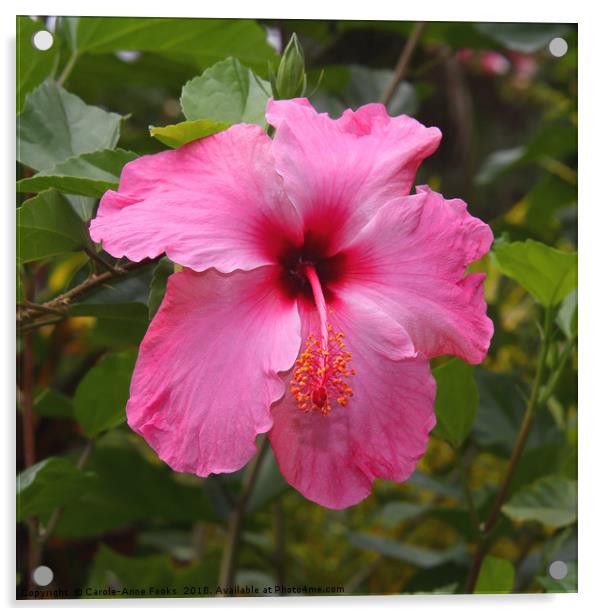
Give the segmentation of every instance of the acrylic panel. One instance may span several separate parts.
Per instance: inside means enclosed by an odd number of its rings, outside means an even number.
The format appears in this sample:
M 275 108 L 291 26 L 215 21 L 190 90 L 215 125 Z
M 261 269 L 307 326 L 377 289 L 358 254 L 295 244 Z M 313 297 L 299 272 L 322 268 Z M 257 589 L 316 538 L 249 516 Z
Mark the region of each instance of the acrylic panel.
M 209 598 L 251 596 L 561 593 L 577 591 L 577 24 L 109 17 L 17 17 L 17 21 L 17 591 L 17 599 Z

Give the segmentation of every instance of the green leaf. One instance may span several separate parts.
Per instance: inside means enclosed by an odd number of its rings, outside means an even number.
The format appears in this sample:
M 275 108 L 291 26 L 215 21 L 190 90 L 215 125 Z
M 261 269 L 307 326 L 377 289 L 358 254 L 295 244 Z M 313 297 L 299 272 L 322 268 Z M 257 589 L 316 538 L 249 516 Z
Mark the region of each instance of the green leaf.
M 196 557 L 194 544 L 191 540 L 191 532 L 184 530 L 157 528 L 159 529 L 146 531 L 137 535 L 138 544 L 141 546 L 150 547 L 156 550 L 170 554 L 175 560 L 182 561 L 188 561 L 192 560 Z
M 123 348 L 139 343 L 144 335 L 148 326 L 148 310 L 146 304 L 150 276 L 146 275 L 123 277 L 121 286 L 116 283 L 114 288 L 101 289 L 93 296 L 86 298 L 86 301 L 70 306 L 69 311 L 69 316 L 88 316 L 97 318 L 97 323 L 91 334 L 90 342 L 100 346 Z M 129 295 L 134 300 L 129 302 Z
M 351 80 L 351 72 L 354 66 L 360 65 L 346 65 L 330 64 L 324 71 L 318 92 L 322 92 L 337 95 L 341 95 L 349 85 Z M 319 77 L 322 73 L 322 69 L 309 69 L 308 76 L 311 83 L 318 81 Z
M 176 148 L 191 142 L 214 134 L 228 128 L 229 124 L 225 122 L 217 122 L 213 120 L 204 119 L 185 121 L 174 125 L 170 125 L 162 127 L 156 127 L 152 126 L 149 128 L 151 136 L 169 147 Z
M 515 572 L 512 563 L 505 559 L 488 555 L 484 559 L 476 584 L 474 593 L 479 594 L 494 594 L 511 593 L 514 586 Z
M 185 596 L 185 587 L 208 588 L 208 593 L 214 594 L 216 588 L 219 568 L 219 560 L 205 557 L 202 561 L 184 567 L 174 564 L 170 556 L 166 554 L 161 554 L 146 556 L 124 556 L 101 544 L 96 555 L 87 583 L 87 588 L 100 590 L 109 587 L 114 589 L 118 598 L 137 598 L 134 589 L 144 589 L 146 598 L 169 598 Z M 84 598 L 99 598 L 85 594 Z M 190 597 L 190 590 L 186 596 Z
M 38 415 L 43 417 L 62 418 L 71 418 L 73 415 L 73 401 L 67 396 L 50 388 L 46 388 L 37 393 L 34 400 L 34 412 Z
M 56 41 L 48 50 L 43 51 L 36 48 L 33 44 L 33 37 L 38 31 L 46 30 L 45 24 L 28 16 L 17 16 L 16 38 L 17 42 L 16 60 L 17 64 L 16 87 L 17 100 L 16 105 L 17 114 L 21 111 L 27 94 L 42 82 L 51 72 L 56 55 L 58 45 Z
M 492 38 L 508 49 L 524 53 L 533 53 L 548 46 L 551 40 L 564 35 L 568 29 L 565 24 L 541 23 L 482 23 L 475 25 L 478 31 Z
M 288 488 L 289 484 L 283 479 L 271 448 L 266 453 L 258 474 L 255 486 L 248 501 L 247 510 L 250 513 L 259 510 L 278 496 Z
M 119 304 L 109 303 L 105 304 L 83 303 L 71 306 L 69 310 L 69 316 L 92 316 L 97 317 L 97 324 L 90 334 L 89 344 L 104 347 L 126 348 L 141 341 L 148 326 L 148 310 L 147 305 L 137 302 Z
M 447 562 L 454 561 L 462 558 L 465 553 L 464 547 L 460 545 L 453 546 L 445 550 L 435 550 L 409 544 L 399 543 L 387 538 L 375 535 L 364 533 L 355 533 L 353 532 L 349 534 L 350 542 L 356 547 L 369 550 L 422 568 L 432 568 Z
M 65 44 L 66 50 L 71 52 L 72 54 L 77 53 L 77 30 L 80 18 L 78 17 L 58 17 L 55 23 L 55 30 L 58 32 Z
M 564 159 L 573 155 L 577 149 L 577 130 L 574 124 L 564 121 L 546 123 L 533 134 L 527 144 L 507 149 L 494 151 L 488 155 L 482 164 L 475 178 L 475 182 L 480 185 L 487 184 L 494 181 L 510 170 L 523 163 L 536 162 L 548 162 L 552 159 Z
M 556 321 L 567 338 L 571 338 L 577 335 L 578 327 L 577 319 L 578 317 L 578 301 L 577 288 L 565 297 L 558 311 Z
M 524 160 L 526 149 L 523 145 L 518 147 L 494 151 L 488 155 L 482 164 L 475 178 L 475 184 L 482 185 L 489 183 Z
M 544 566 L 548 563 L 552 562 L 558 558 L 566 561 L 569 554 L 574 554 L 575 558 L 577 555 L 577 532 L 576 528 L 570 527 L 566 527 L 553 535 L 546 540 L 542 548 L 541 555 L 541 562 Z M 572 556 L 567 559 L 572 560 Z
M 428 22 L 424 35 L 424 40 L 439 44 L 442 40 L 453 49 L 480 49 L 488 51 L 494 49 L 496 45 L 496 41 L 478 29 L 479 24 L 472 22 Z
M 563 468 L 570 456 L 570 446 L 565 442 L 552 442 L 548 444 L 530 448 L 522 454 L 517 464 L 509 489 L 508 494 L 510 498 L 519 490 L 544 477 L 554 474 L 564 475 Z
M 474 367 L 458 359 L 454 359 L 433 370 L 433 375 L 437 384 L 437 391 L 435 405 L 437 424 L 433 434 L 446 439 L 454 448 L 460 448 L 471 431 L 479 403 L 479 395 L 474 376 Z
M 86 231 L 80 218 L 76 215 L 67 199 L 62 195 L 52 190 L 41 193 L 37 196 L 27 201 L 16 212 L 17 230 L 17 258 L 22 263 L 33 261 L 81 249 L 86 245 L 87 241 Z
M 456 594 L 456 589 L 460 587 L 459 593 L 462 593 L 462 583 L 465 577 L 466 569 L 466 564 L 448 562 L 435 568 L 423 569 L 418 570 L 403 584 L 403 594 Z
M 46 81 L 31 92 L 27 99 L 23 110 L 17 119 L 17 160 L 22 163 L 36 170 L 45 170 L 66 159 L 83 153 L 113 148 L 119 139 L 122 117 L 114 113 L 107 112 L 97 107 L 86 105 L 81 99 L 65 90 L 53 81 Z
M 521 201 L 526 204 L 526 223 L 527 231 L 532 235 L 554 238 L 561 225 L 559 216 L 561 208 L 575 206 L 577 202 L 577 186 L 551 174 L 546 174 L 528 192 Z
M 355 108 L 370 103 L 379 98 L 390 82 L 394 74 L 394 70 L 384 69 L 373 69 L 358 65 L 351 65 L 350 69 L 349 82 L 342 94 L 342 98 L 349 107 Z M 417 112 L 419 104 L 418 98 L 414 86 L 407 81 L 401 81 L 398 86 L 392 98 L 386 107 L 391 115 L 408 114 L 412 115 Z
M 341 102 L 339 98 L 321 91 L 319 91 L 310 96 L 312 104 L 319 113 L 326 113 L 332 117 L 339 117 L 344 112 L 348 105 Z
M 129 386 L 137 355 L 137 351 L 126 351 L 121 353 L 111 353 L 106 355 L 87 373 L 78 386 L 74 398 L 74 414 L 76 419 L 81 426 L 87 437 L 94 437 L 106 430 L 116 427 L 125 421 L 125 408 L 129 395 Z
M 20 180 L 17 184 L 17 190 L 21 192 L 38 192 L 52 188 L 68 194 L 100 198 L 109 189 L 117 190 L 120 174 L 125 164 L 137 158 L 137 154 L 120 149 L 108 149 L 77 155 L 57 164 L 50 169 L 41 172 L 31 177 Z
M 465 507 L 460 509 L 448 506 L 436 507 L 429 509 L 424 513 L 429 517 L 443 522 L 447 527 L 452 528 L 455 532 L 467 541 L 473 541 L 475 537 L 475 530 L 469 513 Z M 459 501 L 461 504 L 465 501 Z
M 479 390 L 480 402 L 472 437 L 479 446 L 493 450 L 497 455 L 509 456 L 512 450 L 524 416 L 526 394 L 516 376 L 509 374 L 493 373 L 477 367 L 475 374 Z M 549 413 L 536 413 L 525 447 L 525 456 L 530 449 L 553 444 L 558 445 L 564 440 Z
M 103 304 L 142 304 L 146 306 L 148 299 L 150 285 L 155 264 L 149 263 L 148 265 L 131 272 L 126 276 L 113 280 L 110 285 L 103 285 L 91 291 L 81 302 L 77 304 L 78 308 L 72 307 L 73 311 L 80 311 L 78 316 L 85 316 L 118 317 L 119 307 L 113 307 L 114 315 L 95 312 L 87 312 L 89 309 L 82 306 L 95 306 Z M 73 285 L 81 282 L 83 280 L 74 280 Z M 73 312 L 74 317 L 77 312 Z
M 567 565 L 568 571 L 566 577 L 561 580 L 556 580 L 549 576 L 538 576 L 537 579 L 547 593 L 570 593 L 577 592 L 578 586 L 578 566 L 577 562 L 568 562 Z
M 242 65 L 238 58 L 227 58 L 204 71 L 202 75 L 187 82 L 182 89 L 181 104 L 184 115 L 189 120 L 205 119 L 232 124 L 244 122 L 249 123 L 254 123 L 265 126 L 265 109 L 268 97 L 258 84 L 250 69 Z M 270 87 L 267 82 L 261 81 L 268 92 Z
M 76 499 L 85 488 L 87 481 L 87 476 L 66 459 L 57 457 L 50 457 L 22 471 L 17 477 L 17 520 L 20 521 L 32 516 L 47 516 L 56 508 Z
M 378 519 L 385 527 L 392 528 L 401 523 L 414 518 L 425 513 L 428 509 L 427 505 L 423 504 L 403 501 L 392 501 L 384 505 L 378 514 Z
M 70 31 L 71 48 L 79 54 L 86 53 L 102 54 L 125 50 L 152 52 L 174 59 L 183 59 L 195 63 L 198 68 L 206 68 L 225 56 L 234 56 L 259 71 L 265 72 L 267 61 L 276 59 L 276 53 L 268 43 L 265 30 L 253 20 L 239 19 L 199 19 L 120 17 L 65 17 L 60 20 L 67 23 L 62 26 Z
M 493 255 L 495 263 L 502 272 L 519 283 L 540 303 L 545 307 L 551 307 L 562 301 L 577 285 L 577 254 L 573 252 L 564 252 L 532 240 L 528 240 L 524 242 L 502 242 L 495 245 Z
M 158 263 L 154 270 L 148 298 L 148 305 L 149 319 L 152 319 L 158 310 L 165 294 L 168 278 L 174 271 L 174 265 L 167 257 L 163 257 Z
M 87 466 L 93 474 L 85 490 L 76 501 L 71 502 L 65 509 L 57 527 L 57 535 L 64 538 L 79 538 L 96 536 L 129 525 L 140 527 L 141 522 L 158 521 L 169 524 L 188 524 L 201 520 L 215 522 L 217 517 L 198 479 L 193 477 L 174 473 L 146 447 L 144 457 L 131 446 L 130 435 L 123 435 L 125 440 L 121 446 L 104 443 L 111 437 L 120 435 L 118 431 L 113 431 L 101 437 L 91 456 Z M 188 479 L 188 485 L 184 484 L 183 479 Z
M 92 197 L 87 197 L 79 195 L 71 195 L 67 194 L 65 196 L 70 203 L 73 209 L 84 222 L 89 222 L 94 215 L 96 207 L 97 199 Z
M 437 478 L 417 470 L 416 470 L 407 481 L 409 485 L 414 486 L 420 490 L 428 490 L 439 496 L 443 496 L 455 499 L 459 499 L 463 498 L 463 492 L 460 486 Z
M 577 520 L 577 481 L 558 476 L 549 476 L 540 479 L 532 484 L 521 489 L 503 506 L 502 511 L 513 520 L 518 522 L 535 521 L 552 528 L 557 528 L 569 525 Z
M 529 142 L 525 154 L 526 160 L 537 160 L 542 158 L 552 158 L 563 159 L 576 153 L 577 149 L 577 128 L 575 124 L 565 121 L 558 121 L 544 124 L 541 128 L 536 131 Z

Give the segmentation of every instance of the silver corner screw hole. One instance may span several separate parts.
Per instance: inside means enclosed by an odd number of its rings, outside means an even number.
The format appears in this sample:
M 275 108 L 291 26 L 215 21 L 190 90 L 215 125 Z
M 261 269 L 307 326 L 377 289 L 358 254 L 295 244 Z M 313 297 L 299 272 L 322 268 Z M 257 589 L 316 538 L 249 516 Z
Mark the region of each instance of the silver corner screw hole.
M 568 45 L 565 39 L 560 37 L 556 37 L 550 41 L 549 46 L 549 50 L 552 56 L 559 58 L 563 56 L 567 53 L 568 49 Z
M 40 30 L 33 35 L 32 39 L 32 43 L 35 48 L 40 51 L 46 51 L 52 47 L 53 43 L 53 35 L 49 31 L 45 30 Z
M 45 586 L 49 585 L 52 581 L 54 577 L 53 571 L 48 567 L 43 565 L 37 567 L 33 572 L 33 581 L 39 586 Z
M 549 575 L 555 580 L 562 580 L 567 576 L 568 570 L 567 564 L 564 561 L 558 560 L 551 563 L 548 570 Z

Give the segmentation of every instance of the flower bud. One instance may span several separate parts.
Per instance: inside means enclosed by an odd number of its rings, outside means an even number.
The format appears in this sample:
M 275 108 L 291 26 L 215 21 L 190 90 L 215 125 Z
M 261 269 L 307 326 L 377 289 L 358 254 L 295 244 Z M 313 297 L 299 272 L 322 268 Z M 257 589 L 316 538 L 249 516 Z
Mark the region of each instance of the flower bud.
M 303 96 L 305 93 L 307 80 L 305 72 L 305 64 L 303 50 L 297 37 L 294 32 L 282 54 L 276 75 L 270 66 L 270 78 L 274 99 L 289 99 Z

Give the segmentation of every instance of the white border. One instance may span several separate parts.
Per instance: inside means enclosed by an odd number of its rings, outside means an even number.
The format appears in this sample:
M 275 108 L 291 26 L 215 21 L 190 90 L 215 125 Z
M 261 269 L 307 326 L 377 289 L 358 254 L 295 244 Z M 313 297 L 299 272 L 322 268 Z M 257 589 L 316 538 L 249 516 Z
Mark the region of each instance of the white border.
M 577 7 L 579 1 L 552 6 L 546 2 L 515 0 L 506 0 L 502 3 L 489 3 L 460 0 L 449 2 L 442 0 L 432 0 L 428 3 L 404 2 L 392 2 L 385 0 L 374 0 L 368 4 L 341 0 L 306 0 L 294 2 L 271 0 L 256 0 L 252 2 L 225 0 L 218 3 L 194 2 L 190 0 L 171 0 L 167 3 L 127 3 L 111 0 L 98 4 L 90 4 L 76 0 L 55 0 L 51 2 L 36 0 L 21 0 L 18 4 L 18 12 L 22 14 L 45 15 L 139 15 L 148 16 L 286 18 L 416 20 L 449 21 L 493 21 L 574 22 L 578 20 Z

